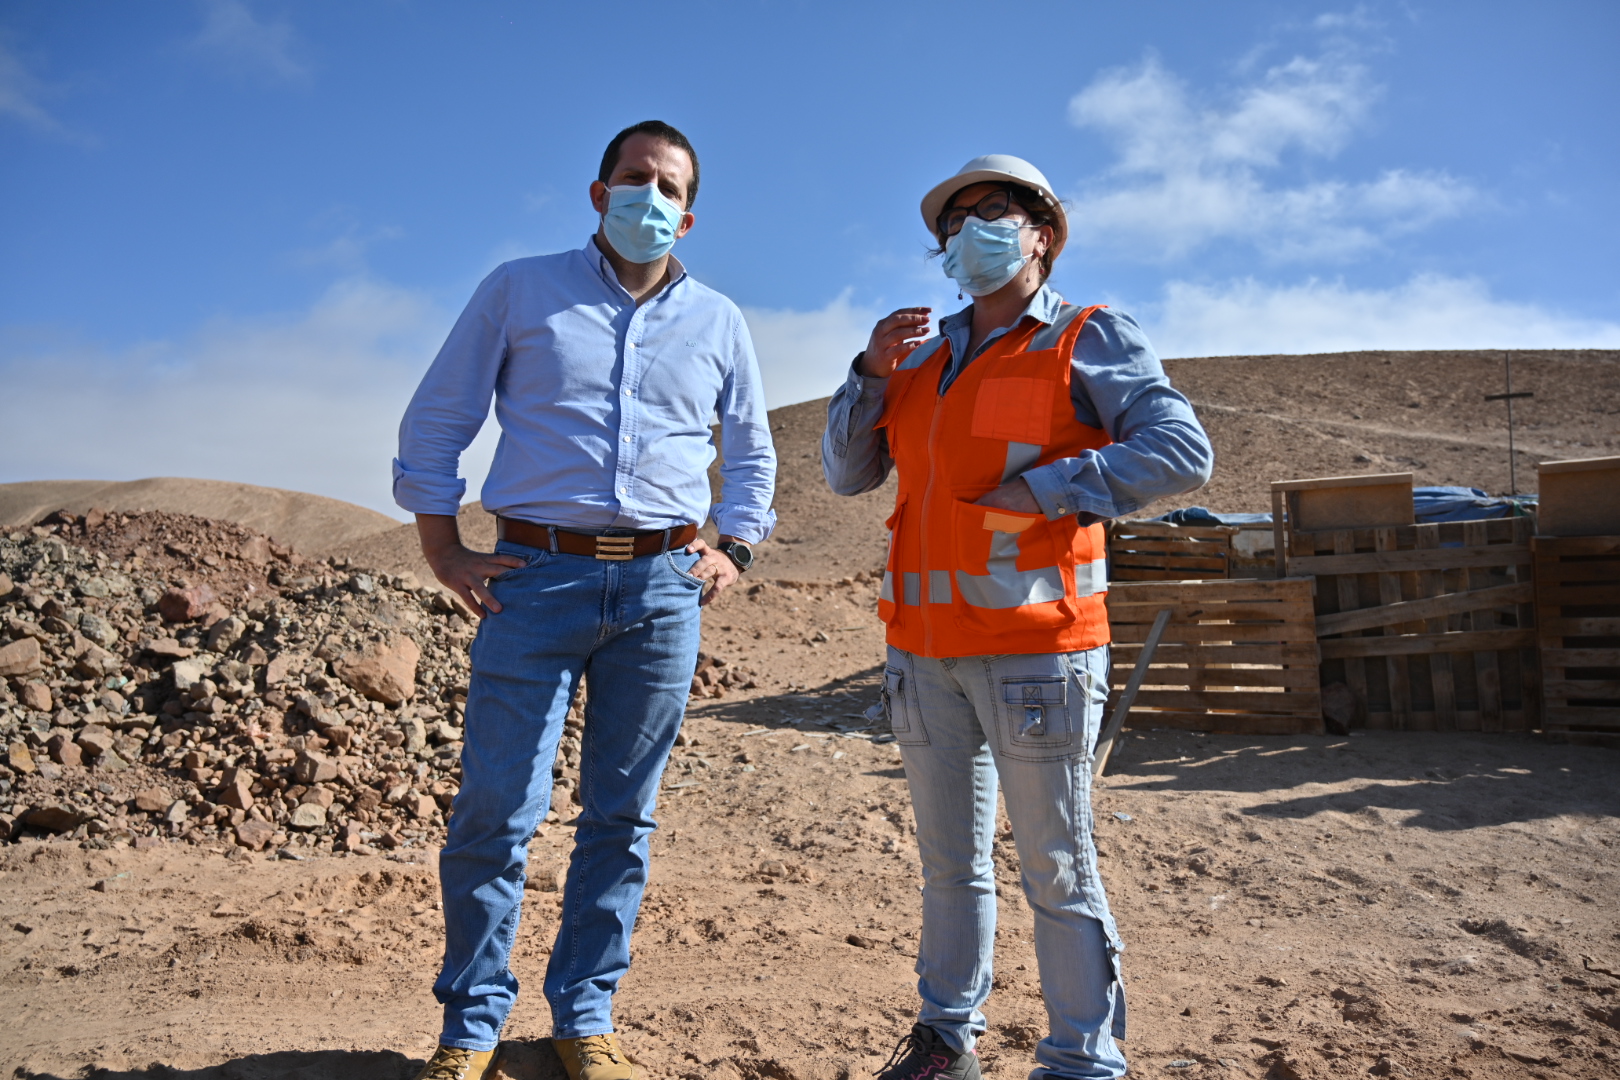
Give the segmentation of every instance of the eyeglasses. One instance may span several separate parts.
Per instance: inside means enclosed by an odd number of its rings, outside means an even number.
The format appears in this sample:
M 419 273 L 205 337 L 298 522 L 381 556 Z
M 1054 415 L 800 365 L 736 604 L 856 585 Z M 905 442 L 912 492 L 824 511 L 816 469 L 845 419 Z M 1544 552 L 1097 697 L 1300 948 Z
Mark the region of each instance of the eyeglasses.
M 987 194 L 972 207 L 954 207 L 946 210 L 936 221 L 937 230 L 942 237 L 954 236 L 959 232 L 968 216 L 974 216 L 983 221 L 990 222 L 1000 219 L 1011 210 L 1024 210 L 1013 199 L 1009 189 L 1001 189 Z

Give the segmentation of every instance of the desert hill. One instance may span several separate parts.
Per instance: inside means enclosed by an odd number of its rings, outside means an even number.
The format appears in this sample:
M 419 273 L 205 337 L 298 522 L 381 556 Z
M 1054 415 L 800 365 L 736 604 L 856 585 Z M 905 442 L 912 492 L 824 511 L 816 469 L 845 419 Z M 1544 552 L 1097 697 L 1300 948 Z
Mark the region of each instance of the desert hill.
M 1620 453 L 1620 352 L 1599 350 L 1489 351 L 1354 352 L 1298 356 L 1253 356 L 1171 359 L 1164 364 L 1172 380 L 1192 401 L 1217 450 L 1217 473 L 1206 488 L 1154 505 L 1144 515 L 1196 504 L 1227 512 L 1268 511 L 1270 480 L 1411 470 L 1417 484 L 1453 484 L 1508 491 L 1506 409 L 1482 399 L 1503 389 L 1503 357 L 1513 357 L 1515 389 L 1537 395 L 1516 403 L 1519 491 L 1535 491 L 1537 461 Z M 18 525 L 56 509 L 163 510 L 238 522 L 313 556 L 340 555 L 390 574 L 409 571 L 431 580 L 418 551 L 415 528 L 370 510 L 321 496 L 217 481 L 156 479 L 114 484 L 91 481 L 45 481 L 0 485 L 0 525 Z M 833 495 L 822 480 L 819 449 L 828 401 L 820 399 L 775 409 L 769 414 L 780 461 L 777 496 L 778 531 L 760 550 L 756 577 L 803 581 L 833 581 L 881 565 L 893 480 L 877 491 L 849 499 Z M 494 543 L 493 519 L 474 501 L 460 511 L 464 537 L 485 549 Z

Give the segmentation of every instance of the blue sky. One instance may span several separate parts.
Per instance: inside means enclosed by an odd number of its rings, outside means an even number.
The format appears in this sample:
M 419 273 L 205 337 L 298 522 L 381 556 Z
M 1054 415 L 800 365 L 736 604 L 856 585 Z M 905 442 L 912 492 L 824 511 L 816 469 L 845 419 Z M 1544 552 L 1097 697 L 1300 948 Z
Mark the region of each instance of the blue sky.
M 432 4 L 393 0 L 331 4 L 211 0 L 152 4 L 0 2 L 0 386 L 0 479 L 204 475 L 322 492 L 391 512 L 387 465 L 399 412 L 474 284 L 500 260 L 581 245 L 595 225 L 584 193 L 607 139 L 626 123 L 657 116 L 686 130 L 703 159 L 696 228 L 677 250 L 695 275 L 734 298 L 749 316 L 773 406 L 828 394 L 877 315 L 902 304 L 957 307 L 915 209 L 923 191 L 977 153 L 1015 153 L 1035 161 L 1070 202 L 1075 234 L 1053 281 L 1071 300 L 1109 302 L 1136 315 L 1167 357 L 1366 348 L 1620 346 L 1620 120 L 1620 6 L 1607 3 L 1371 3 L 1347 8 L 1276 2 L 976 5 L 943 3 Z M 492 443 L 482 436 L 466 471 L 479 479 Z

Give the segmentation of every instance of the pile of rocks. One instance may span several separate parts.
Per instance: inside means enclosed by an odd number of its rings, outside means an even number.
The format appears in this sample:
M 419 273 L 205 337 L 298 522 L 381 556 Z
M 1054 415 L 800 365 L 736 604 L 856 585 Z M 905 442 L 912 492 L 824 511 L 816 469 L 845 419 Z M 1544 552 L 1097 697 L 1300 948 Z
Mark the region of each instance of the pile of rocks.
M 439 842 L 457 785 L 473 616 L 457 600 L 411 577 L 368 574 L 340 559 L 311 562 L 235 525 L 174 514 L 104 514 L 94 511 L 83 517 L 62 513 L 0 539 L 0 839 L 50 835 L 77 839 L 87 847 L 146 846 L 178 839 L 232 853 L 268 849 L 292 856 L 316 851 L 406 848 Z M 555 768 L 554 806 L 566 810 L 575 799 L 583 710 L 575 703 Z M 704 693 L 734 677 L 710 661 Z

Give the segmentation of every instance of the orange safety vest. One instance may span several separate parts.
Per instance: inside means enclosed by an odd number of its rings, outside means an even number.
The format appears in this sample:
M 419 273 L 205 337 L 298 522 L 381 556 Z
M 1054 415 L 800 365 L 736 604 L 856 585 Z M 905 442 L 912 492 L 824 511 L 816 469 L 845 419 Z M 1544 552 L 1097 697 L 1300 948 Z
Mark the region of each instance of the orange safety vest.
M 1053 324 L 1015 327 L 988 346 L 941 395 L 936 389 L 952 355 L 948 339 L 918 347 L 890 378 L 880 419 L 899 478 L 879 607 L 890 645 L 927 657 L 1074 652 L 1109 643 L 1104 529 L 1099 523 L 1082 528 L 1072 514 L 1051 522 L 1044 516 L 975 505 L 977 498 L 1032 468 L 1111 444 L 1107 432 L 1078 422 L 1070 395 L 1071 357 L 1085 322 L 1096 309 L 1065 304 Z

